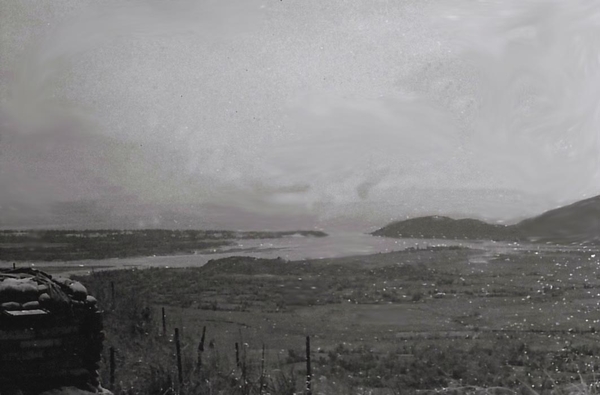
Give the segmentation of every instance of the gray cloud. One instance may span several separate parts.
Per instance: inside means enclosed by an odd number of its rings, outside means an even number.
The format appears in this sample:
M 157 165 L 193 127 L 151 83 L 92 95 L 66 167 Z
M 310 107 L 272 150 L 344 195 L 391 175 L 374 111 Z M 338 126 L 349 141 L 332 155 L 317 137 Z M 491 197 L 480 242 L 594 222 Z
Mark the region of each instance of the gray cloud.
M 3 77 L 0 86 L 0 202 L 3 219 L 16 223 L 26 209 L 36 217 L 57 218 L 56 206 L 82 201 L 94 222 L 113 221 L 131 211 L 128 222 L 139 225 L 173 222 L 179 213 L 205 215 L 208 207 L 224 211 L 212 223 L 236 225 L 237 219 L 292 218 L 299 223 L 345 215 L 377 221 L 404 214 L 426 214 L 448 208 L 470 215 L 510 219 L 599 192 L 598 118 L 596 27 L 593 16 L 600 14 L 591 2 L 580 0 L 567 7 L 559 2 L 482 2 L 477 8 L 458 0 L 443 6 L 422 2 L 322 2 L 207 1 L 83 3 L 60 0 L 51 7 L 3 4 L 0 68 Z

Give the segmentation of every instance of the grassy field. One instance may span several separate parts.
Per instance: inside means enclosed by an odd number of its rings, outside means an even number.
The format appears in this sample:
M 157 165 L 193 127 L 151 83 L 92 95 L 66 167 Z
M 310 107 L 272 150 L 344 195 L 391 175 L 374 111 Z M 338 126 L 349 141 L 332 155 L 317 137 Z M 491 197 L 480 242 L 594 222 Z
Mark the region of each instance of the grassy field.
M 482 251 L 454 247 L 407 251 L 367 256 L 292 262 L 236 257 L 213 261 L 201 268 L 127 270 L 100 272 L 79 279 L 100 299 L 106 312 L 107 346 L 117 349 L 116 390 L 131 393 L 198 393 L 259 393 L 262 381 L 264 393 L 302 393 L 305 371 L 305 336 L 312 336 L 313 394 L 507 393 L 530 394 L 583 393 L 584 386 L 592 385 L 600 368 L 600 310 L 600 278 L 598 256 L 593 252 L 530 252 L 492 257 L 488 262 L 481 261 Z M 172 333 L 176 326 L 181 332 L 184 361 L 184 386 L 178 386 Z M 202 368 L 195 366 L 203 326 L 208 328 Z M 162 335 L 161 308 L 166 310 L 167 334 Z M 246 363 L 235 364 L 235 342 Z M 265 348 L 264 371 L 261 367 L 263 344 Z M 107 367 L 102 376 L 108 381 Z

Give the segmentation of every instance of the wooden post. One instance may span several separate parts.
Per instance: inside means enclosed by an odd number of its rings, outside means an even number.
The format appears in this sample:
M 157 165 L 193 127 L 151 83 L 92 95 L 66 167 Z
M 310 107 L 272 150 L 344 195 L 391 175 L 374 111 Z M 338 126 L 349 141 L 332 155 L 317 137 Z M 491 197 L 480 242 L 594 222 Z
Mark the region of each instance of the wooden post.
M 265 346 L 263 343 L 262 347 L 261 364 L 261 372 L 260 376 L 259 393 L 262 395 L 264 390 L 265 385 L 264 380 L 265 359 Z
M 111 281 L 111 295 L 112 309 L 114 309 L 116 305 L 115 294 L 115 288 L 114 283 L 115 282 Z
M 241 365 L 242 380 L 244 392 L 242 393 L 249 393 L 248 383 L 247 376 L 247 349 L 246 344 L 242 342 L 243 351 Z
M 16 264 L 17 263 L 13 262 L 13 269 L 16 269 Z
M 201 339 L 199 346 L 199 350 L 203 352 L 204 350 L 205 339 L 206 331 L 206 326 L 203 326 L 203 329 Z
M 235 344 L 235 351 L 236 363 L 236 367 L 240 367 L 239 349 L 239 345 L 237 341 Z
M 308 395 L 312 395 L 311 383 L 312 375 L 311 365 L 310 344 L 310 337 L 306 335 L 306 375 L 307 373 L 306 380 L 306 394 Z
M 200 342 L 198 348 L 198 353 L 197 366 L 199 369 L 202 365 L 202 354 L 204 350 L 205 337 L 206 331 L 206 326 L 204 326 Z
M 248 383 L 247 376 L 246 371 L 247 373 L 246 366 L 246 359 L 244 355 L 242 363 L 242 369 L 241 367 L 242 373 L 242 378 L 243 392 L 244 394 L 248 393 Z
M 176 351 L 177 365 L 178 373 L 179 385 L 182 386 L 183 384 L 182 359 L 181 361 L 181 347 L 179 333 L 179 329 L 175 327 L 175 339 Z
M 110 353 L 109 362 L 110 366 L 109 367 L 110 371 L 109 378 L 111 389 L 114 389 L 115 375 L 115 349 L 111 345 L 110 349 Z
M 165 309 L 166 308 L 162 307 L 162 322 L 163 336 L 166 336 L 167 332 L 166 327 L 166 318 Z

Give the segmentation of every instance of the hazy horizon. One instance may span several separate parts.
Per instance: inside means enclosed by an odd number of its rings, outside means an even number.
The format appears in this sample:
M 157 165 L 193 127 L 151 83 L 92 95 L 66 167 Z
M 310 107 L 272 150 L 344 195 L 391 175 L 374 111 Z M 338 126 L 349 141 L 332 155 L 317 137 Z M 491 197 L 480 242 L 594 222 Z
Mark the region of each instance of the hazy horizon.
M 511 223 L 600 193 L 600 148 L 598 137 L 600 93 L 593 88 L 600 77 L 594 34 L 599 32 L 591 16 L 599 6 L 581 0 L 566 8 L 558 1 L 538 1 L 472 4 L 466 1 L 315 1 L 203 0 L 103 2 L 60 0 L 51 2 L 14 0 L 0 3 L 0 228 L 136 228 L 140 227 L 245 229 L 371 229 L 406 217 L 445 215 Z M 576 46 L 568 37 L 578 37 Z

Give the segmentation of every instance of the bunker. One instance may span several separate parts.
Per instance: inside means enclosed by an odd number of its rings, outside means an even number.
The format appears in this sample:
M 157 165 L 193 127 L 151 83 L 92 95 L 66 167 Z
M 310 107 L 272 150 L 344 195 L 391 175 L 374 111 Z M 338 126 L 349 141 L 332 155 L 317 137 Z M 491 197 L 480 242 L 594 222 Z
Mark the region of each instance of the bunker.
M 101 313 L 98 308 L 96 299 L 88 294 L 86 289 L 81 283 L 28 268 L 19 268 L 8 270 L 0 270 L 0 393 L 13 393 L 34 394 L 53 389 L 64 387 L 75 387 L 92 392 L 100 392 L 99 369 L 104 337 Z

